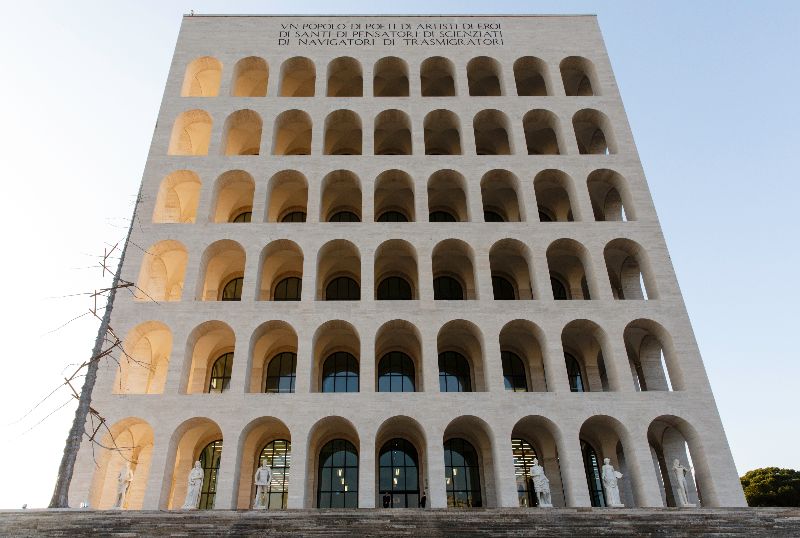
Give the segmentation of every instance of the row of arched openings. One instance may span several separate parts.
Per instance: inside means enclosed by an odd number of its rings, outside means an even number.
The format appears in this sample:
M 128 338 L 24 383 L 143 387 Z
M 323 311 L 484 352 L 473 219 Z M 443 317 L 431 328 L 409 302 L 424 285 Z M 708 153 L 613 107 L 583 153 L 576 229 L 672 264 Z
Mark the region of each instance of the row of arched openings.
M 203 56 L 190 62 L 185 72 L 181 95 L 192 97 L 210 97 L 219 95 L 223 69 L 222 61 L 210 56 Z M 364 77 L 361 63 L 353 57 L 339 57 L 328 62 L 326 93 L 327 97 L 362 97 L 364 93 Z M 277 92 L 280 97 L 313 97 L 316 90 L 316 67 L 313 61 L 305 57 L 292 57 L 282 62 Z M 550 78 L 546 63 L 539 58 L 528 56 L 516 59 L 513 66 L 516 96 L 545 96 L 560 93 Z M 229 94 L 236 97 L 262 97 L 267 95 L 269 83 L 269 66 L 265 59 L 251 55 L 236 62 Z M 425 59 L 420 65 L 420 82 L 419 95 L 426 97 L 456 96 L 458 92 L 456 68 L 451 60 L 438 56 Z M 508 95 L 514 90 L 506 89 L 500 62 L 487 56 L 472 58 L 466 65 L 469 96 L 495 96 Z M 397 57 L 386 57 L 378 60 L 373 67 L 373 97 L 408 97 L 411 93 L 408 63 Z M 591 96 L 600 94 L 596 71 L 593 64 L 586 58 L 571 56 L 559 62 L 564 92 L 567 96 Z
M 533 109 L 521 118 L 525 141 L 525 150 L 517 150 L 512 134 L 512 124 L 505 113 L 495 109 L 486 109 L 475 114 L 472 123 L 476 155 L 509 155 L 517 153 L 532 155 L 557 155 L 566 153 L 566 139 L 558 117 L 547 109 Z M 174 122 L 168 150 L 168 155 L 207 155 L 210 147 L 213 120 L 209 113 L 199 108 L 182 112 Z M 280 113 L 274 120 L 271 155 L 311 155 L 313 124 L 310 114 L 298 109 L 292 109 Z M 249 108 L 232 112 L 225 120 L 220 151 L 222 155 L 260 155 L 263 122 L 259 113 Z M 363 155 L 362 120 L 354 110 L 340 109 L 329 113 L 324 119 L 323 155 Z M 373 149 L 374 155 L 412 155 L 412 124 L 408 113 L 397 109 L 381 111 L 374 119 Z M 617 146 L 608 117 L 600 111 L 588 108 L 577 111 L 571 119 L 579 154 L 617 154 Z M 438 109 L 426 114 L 423 121 L 424 155 L 462 155 L 462 132 L 459 117 L 453 111 Z

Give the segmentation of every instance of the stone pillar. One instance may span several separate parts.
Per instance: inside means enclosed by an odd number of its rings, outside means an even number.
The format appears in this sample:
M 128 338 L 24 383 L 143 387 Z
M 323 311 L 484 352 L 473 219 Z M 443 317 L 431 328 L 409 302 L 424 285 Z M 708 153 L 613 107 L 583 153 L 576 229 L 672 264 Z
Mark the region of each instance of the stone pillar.
M 291 452 L 291 464 L 288 488 L 288 492 L 287 509 L 297 509 L 310 508 L 313 503 L 306 504 L 306 486 L 314 482 L 309 478 L 309 474 L 315 471 L 307 468 L 308 454 L 306 450 L 308 445 L 308 428 L 300 428 L 294 427 L 293 429 Z
M 447 499 L 445 483 L 445 476 L 444 455 L 441 431 L 429 432 L 426 449 L 429 480 L 428 485 L 428 506 L 431 508 L 447 508 Z
M 493 456 L 495 483 L 496 502 L 498 507 L 517 507 L 519 503 L 518 499 L 511 441 L 510 436 L 495 436 L 492 443 L 494 455 Z
M 223 429 L 223 446 L 217 478 L 214 505 L 214 510 L 227 509 L 237 509 L 237 504 L 239 476 L 241 471 L 241 460 L 238 452 L 241 429 L 237 424 Z
M 587 507 L 591 506 L 591 502 L 588 490 L 583 460 L 577 433 L 569 430 L 567 435 L 563 435 L 561 439 L 569 439 L 574 441 L 559 443 L 559 457 L 560 467 L 565 493 L 567 507 Z
M 374 433 L 369 433 L 360 435 L 359 459 L 359 465 L 358 504 L 359 508 L 375 508 L 376 504 L 375 477 L 375 440 Z

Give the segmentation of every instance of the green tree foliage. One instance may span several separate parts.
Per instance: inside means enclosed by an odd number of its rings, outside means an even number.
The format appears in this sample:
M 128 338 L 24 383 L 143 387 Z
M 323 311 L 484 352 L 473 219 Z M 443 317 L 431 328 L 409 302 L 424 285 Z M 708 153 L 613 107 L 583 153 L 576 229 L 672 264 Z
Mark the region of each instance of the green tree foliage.
M 800 471 L 789 469 L 783 469 L 775 467 L 768 467 L 749 471 L 740 479 L 748 505 L 752 507 L 800 507 Z

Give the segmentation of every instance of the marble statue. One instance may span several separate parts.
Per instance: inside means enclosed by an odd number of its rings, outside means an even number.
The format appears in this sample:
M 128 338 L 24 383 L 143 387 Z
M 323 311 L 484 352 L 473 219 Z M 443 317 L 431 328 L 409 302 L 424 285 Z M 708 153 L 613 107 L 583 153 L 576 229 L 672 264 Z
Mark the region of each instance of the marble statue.
M 616 471 L 610 462 L 610 458 L 604 458 L 604 465 L 602 466 L 601 475 L 605 493 L 607 506 L 612 507 L 624 507 L 624 504 L 621 503 L 618 482 L 623 476 L 620 472 Z
M 201 494 L 204 476 L 204 473 L 200 461 L 196 461 L 188 476 L 188 484 L 185 502 L 181 509 L 190 510 L 198 509 L 200 501 Z
M 117 480 L 116 500 L 113 509 L 122 509 L 133 478 L 133 472 L 129 461 L 120 471 Z
M 551 497 L 549 481 L 545 474 L 542 466 L 538 464 L 538 459 L 534 457 L 531 469 L 531 474 L 535 491 L 537 496 L 538 506 L 544 508 L 553 507 Z
M 256 492 L 253 507 L 255 509 L 267 509 L 267 491 L 272 479 L 272 472 L 271 468 L 265 461 L 256 471 L 254 478 L 254 483 L 256 486 Z
M 677 493 L 678 493 L 676 501 L 679 507 L 695 507 L 696 505 L 689 502 L 688 493 L 688 488 L 686 479 L 686 475 L 688 474 L 689 470 L 681 464 L 680 459 L 674 459 L 672 468 L 677 480 Z

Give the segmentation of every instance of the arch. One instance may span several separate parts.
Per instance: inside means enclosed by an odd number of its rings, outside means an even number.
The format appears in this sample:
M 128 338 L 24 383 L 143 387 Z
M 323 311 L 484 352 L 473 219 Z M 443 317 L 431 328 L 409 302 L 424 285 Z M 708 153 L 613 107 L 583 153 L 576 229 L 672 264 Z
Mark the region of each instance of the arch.
M 244 273 L 246 253 L 243 247 L 237 242 L 225 239 L 217 241 L 207 247 L 201 259 L 197 295 L 199 300 L 210 301 L 223 300 L 222 291 L 227 283 L 236 278 L 243 277 Z
M 210 419 L 203 417 L 196 417 L 187 420 L 177 427 L 169 441 L 168 457 L 165 467 L 166 472 L 165 483 L 169 485 L 169 494 L 159 502 L 161 509 L 180 509 L 184 504 L 187 491 L 187 477 L 195 462 L 199 460 L 204 449 L 214 442 L 218 442 L 218 448 L 222 449 L 223 434 L 217 423 Z M 204 472 L 203 490 L 207 492 L 209 487 L 214 487 L 218 479 L 217 473 Z M 205 498 L 210 500 L 213 507 L 214 498 L 208 499 L 209 495 L 206 493 Z M 217 464 L 221 457 L 220 449 L 217 455 Z
M 566 292 L 565 299 L 578 300 L 588 300 L 597 295 L 594 280 L 594 275 L 587 271 L 591 266 L 589 254 L 585 247 L 573 239 L 559 239 L 550 244 L 547 250 L 547 259 L 551 281 L 561 284 Z M 553 290 L 554 300 L 558 298 L 555 284 Z
M 534 188 L 540 222 L 564 222 L 576 220 L 571 201 L 576 195 L 571 178 L 565 173 L 559 170 L 549 169 L 538 172 L 534 179 Z
M 529 321 L 518 319 L 508 322 L 501 330 L 499 336 L 499 342 L 501 353 L 508 352 L 512 353 L 521 359 L 525 367 L 525 373 L 527 377 L 527 392 L 544 392 L 548 390 L 546 379 L 544 363 L 544 348 L 545 336 L 543 331 L 536 325 Z M 506 383 L 506 390 L 513 390 L 513 384 L 510 388 L 508 383 Z
M 424 97 L 443 97 L 456 95 L 455 76 L 455 71 L 453 63 L 450 60 L 440 56 L 436 56 L 425 59 L 420 66 L 421 88 L 421 95 Z
M 540 58 L 529 56 L 519 58 L 515 61 L 513 67 L 517 92 L 517 96 L 543 96 L 552 95 L 553 92 L 549 90 L 547 70 L 546 64 Z
M 374 214 L 376 222 L 411 222 L 415 221 L 414 181 L 408 173 L 395 169 L 382 172 L 375 180 L 374 193 Z M 389 214 L 399 213 L 401 217 L 397 216 L 389 217 Z
M 502 81 L 501 68 L 500 63 L 491 58 L 484 56 L 480 56 L 469 61 L 467 65 L 467 73 L 469 92 L 470 96 L 500 96 L 505 94 Z
M 312 122 L 310 117 L 307 113 L 296 109 L 284 111 L 276 117 L 274 125 L 272 155 L 311 155 L 312 130 Z
M 262 119 L 258 113 L 249 109 L 243 109 L 231 113 L 226 119 L 223 130 L 223 135 L 224 155 L 258 155 L 260 150 L 262 127 Z
M 164 177 L 160 185 L 153 213 L 153 223 L 191 223 L 195 222 L 201 184 L 201 180 L 195 172 L 188 170 L 177 170 Z
M 627 507 L 636 507 L 638 498 L 642 498 L 643 485 L 639 477 L 627 463 L 625 456 L 631 446 L 630 436 L 626 428 L 618 419 L 605 415 L 596 415 L 587 419 L 582 425 L 579 432 L 579 437 L 584 455 L 584 463 L 592 506 L 607 506 L 609 500 L 605 491 L 601 490 L 599 495 L 592 494 L 596 487 L 598 480 L 602 483 L 602 478 L 597 476 L 596 472 L 602 470 L 604 459 L 608 458 L 616 471 L 621 472 L 625 478 L 617 483 L 622 503 Z M 596 457 L 595 462 L 587 458 L 593 451 Z M 596 484 L 590 487 L 591 482 Z
M 208 56 L 204 56 L 195 59 L 188 64 L 185 73 L 181 93 L 182 96 L 196 97 L 212 97 L 218 95 L 221 78 L 222 68 L 222 63 L 214 57 Z
M 594 215 L 596 221 L 636 221 L 634 207 L 632 203 L 626 180 L 617 172 L 607 169 L 599 169 L 590 173 L 587 179 L 587 184 Z
M 412 155 L 411 123 L 408 114 L 402 111 L 395 109 L 391 109 L 380 112 L 376 117 L 374 123 L 374 155 Z
M 291 325 L 284 321 L 274 320 L 260 324 L 254 332 L 250 340 L 247 371 L 249 376 L 246 382 L 247 392 L 254 393 L 269 393 L 273 394 L 294 392 L 296 373 L 296 356 L 298 348 L 298 340 L 297 333 Z M 271 379 L 269 375 L 276 375 L 278 379 Z
M 474 274 L 474 254 L 472 249 L 466 242 L 456 239 L 447 239 L 437 243 L 432 252 L 432 270 L 434 281 L 440 277 L 449 277 L 457 281 L 463 292 L 464 299 L 479 299 Z
M 376 372 L 376 392 L 398 392 L 402 391 L 423 392 L 422 359 L 422 353 L 421 336 L 416 326 L 407 321 L 397 319 L 386 322 L 377 331 L 375 337 L 375 355 L 377 367 Z M 388 364 L 385 370 L 381 368 L 381 364 L 386 357 L 393 353 L 402 354 L 411 361 L 411 372 L 407 372 L 405 365 L 399 364 L 405 360 L 400 356 L 388 358 L 395 364 Z M 385 373 L 387 379 L 382 379 Z M 403 390 L 394 390 L 398 388 Z
M 389 297 L 383 297 L 379 292 L 384 281 L 389 278 L 400 278 L 410 286 L 408 299 L 418 299 L 418 276 L 416 251 L 412 245 L 406 241 L 398 239 L 384 241 L 375 251 L 374 273 L 375 291 L 375 299 L 380 300 Z
M 443 375 L 449 375 L 448 371 L 443 372 L 443 368 L 449 369 L 453 364 L 458 369 L 458 357 L 442 356 L 447 353 L 455 353 L 461 355 L 469 365 L 470 388 L 466 390 L 456 390 L 460 392 L 484 392 L 488 390 L 484 362 L 484 345 L 482 333 L 476 325 L 469 321 L 457 319 L 448 322 L 441 327 L 437 335 L 437 352 L 439 356 L 440 372 L 440 392 L 450 392 L 449 387 L 442 387 Z
M 269 74 L 268 64 L 263 58 L 255 56 L 251 56 L 240 59 L 235 65 L 231 95 L 238 97 L 264 97 L 267 93 Z
M 557 116 L 548 110 L 538 109 L 527 112 L 523 117 L 523 127 L 526 139 L 527 151 L 529 155 L 558 155 L 561 153 L 560 149 L 563 145 L 561 138 L 561 133 Z
M 460 123 L 457 115 L 448 110 L 439 109 L 430 112 L 426 115 L 423 122 L 424 132 L 425 155 L 462 155 L 461 142 L 461 134 Z
M 608 117 L 603 113 L 593 109 L 584 109 L 575 113 L 572 120 L 579 151 L 580 154 L 602 154 L 607 155 L 618 153 L 617 144 Z
M 562 346 L 567 364 L 568 375 L 570 375 L 569 361 L 572 356 L 579 364 L 583 390 L 575 390 L 577 387 L 571 383 L 572 392 L 596 392 L 614 390 L 619 390 L 618 372 L 616 372 L 612 361 L 606 361 L 605 357 L 609 356 L 608 351 L 609 347 L 607 335 L 600 326 L 593 322 L 585 319 L 572 320 L 565 326 L 561 333 Z
M 301 248 L 293 241 L 286 239 L 271 241 L 262 251 L 259 264 L 260 272 L 260 282 L 258 300 L 270 300 L 274 301 L 301 300 L 301 288 L 295 285 L 302 283 L 304 257 Z M 288 278 L 300 279 L 299 283 L 294 280 L 290 289 L 278 289 L 278 285 Z
M 179 301 L 181 298 L 188 255 L 186 247 L 180 242 L 173 240 L 165 240 L 154 244 L 145 252 L 137 282 L 137 288 L 135 295 L 136 300 L 163 301 Z
M 220 321 L 213 320 L 202 323 L 191 332 L 187 340 L 186 359 L 181 380 L 181 394 L 192 394 L 208 392 L 209 384 L 212 374 L 212 367 L 217 359 L 228 353 L 233 353 L 235 349 L 235 335 L 230 326 Z
M 346 170 L 335 170 L 324 177 L 321 184 L 320 222 L 360 222 L 362 214 L 362 195 L 360 179 L 353 172 Z M 336 216 L 344 212 L 349 212 L 354 214 L 356 218 L 344 219 Z
M 514 150 L 509 133 L 509 123 L 506 115 L 498 110 L 492 109 L 489 109 L 478 112 L 473 119 L 473 125 L 476 150 L 477 155 L 509 155 L 514 153 Z
M 398 57 L 391 56 L 382 58 L 374 64 L 373 87 L 373 97 L 409 97 L 409 85 L 408 66 L 406 62 Z
M 280 78 L 280 97 L 313 97 L 315 92 L 315 85 L 316 79 L 314 63 L 307 58 L 298 56 L 290 58 L 284 61 L 281 67 Z
M 533 299 L 533 289 L 530 268 L 531 260 L 530 249 L 523 243 L 515 239 L 502 239 L 492 245 L 489 255 L 490 259 L 490 268 L 493 279 L 500 278 L 507 280 L 513 287 L 511 291 L 511 296 L 506 298 L 521 300 Z M 498 293 L 499 289 L 494 289 L 494 298 L 499 300 Z
M 453 217 L 453 222 L 468 222 L 470 218 L 467 196 L 468 190 L 466 180 L 462 174 L 450 169 L 444 169 L 433 173 L 428 180 L 428 199 L 429 221 L 436 222 L 430 217 L 435 213 L 442 212 Z
M 343 508 L 358 508 L 358 456 L 361 447 L 358 433 L 351 421 L 339 416 L 328 416 L 317 421 L 310 430 L 308 436 L 307 455 L 306 492 L 305 507 L 310 508 L 330 507 Z M 330 490 L 325 491 L 330 494 L 329 500 L 337 499 L 341 502 L 325 502 L 320 506 L 320 497 L 319 492 L 321 483 L 320 468 L 325 461 L 322 452 L 324 447 L 333 441 L 338 441 L 349 443 L 355 450 L 355 458 L 349 458 L 349 465 L 345 466 L 346 458 L 342 457 L 335 463 L 342 463 L 331 473 L 339 476 L 338 469 L 342 470 L 341 478 L 345 479 L 345 484 L 339 482 L 340 486 L 335 497 Z
M 249 222 L 252 211 L 255 183 L 253 177 L 248 173 L 242 170 L 231 170 L 220 175 L 216 182 L 212 198 L 212 222 L 221 223 L 242 222 L 242 216 L 248 217 L 243 222 Z
M 571 56 L 563 59 L 560 63 L 560 69 L 565 92 L 567 96 L 590 96 L 601 95 L 600 88 L 597 79 L 596 71 L 593 64 L 585 58 L 576 56 Z
M 362 155 L 362 125 L 360 117 L 354 111 L 343 109 L 332 111 L 326 118 L 324 126 L 325 130 L 324 139 L 324 155 Z
M 629 323 L 624 329 L 623 337 L 635 385 L 638 390 L 658 391 L 685 390 L 685 384 L 679 360 L 671 336 L 661 324 L 648 319 L 638 319 Z
M 268 222 L 305 222 L 307 211 L 308 189 L 308 181 L 305 175 L 295 170 L 283 170 L 274 174 L 270 179 L 267 186 L 267 207 L 266 216 Z M 302 214 L 302 218 L 294 219 L 296 214 Z
M 267 492 L 267 510 L 287 509 L 289 479 L 291 471 L 291 432 L 284 422 L 273 416 L 264 416 L 253 420 L 243 429 L 238 440 L 238 453 L 239 469 L 234 485 L 237 509 L 249 509 L 254 506 L 256 488 L 253 483 L 253 476 L 263 460 L 272 468 L 272 479 Z
M 389 418 L 380 425 L 375 436 L 376 488 L 377 502 L 376 506 L 380 506 L 380 502 L 383 492 L 390 491 L 392 495 L 390 507 L 417 508 L 419 501 L 419 495 L 430 480 L 426 454 L 426 437 L 422 427 L 414 418 L 400 415 Z M 402 464 L 399 455 L 413 451 L 413 455 L 407 461 L 416 465 Z M 392 443 L 397 440 L 405 441 L 405 443 Z M 385 453 L 390 450 L 397 451 L 390 454 Z
M 181 155 L 185 156 L 198 155 L 207 155 L 209 149 L 212 125 L 211 116 L 204 110 L 195 109 L 182 112 L 175 120 L 171 134 L 168 151 L 168 155 Z
M 488 221 L 485 215 L 490 212 L 496 214 L 502 222 L 517 222 L 525 220 L 523 212 L 518 200 L 519 180 L 514 174 L 506 170 L 494 169 L 484 174 L 480 180 L 484 214 L 484 220 Z
M 604 249 L 604 257 L 613 294 L 615 299 L 641 300 L 645 299 L 657 299 L 657 291 L 652 269 L 646 251 L 637 243 L 629 239 L 619 238 L 609 242 Z
M 337 353 L 349 355 L 358 363 L 360 359 L 360 339 L 357 331 L 350 323 L 339 320 L 333 320 L 325 323 L 318 328 L 314 334 L 312 342 L 314 362 L 311 371 L 311 392 L 323 392 L 323 383 L 324 365 L 327 360 Z M 336 358 L 339 362 L 343 362 L 343 366 L 348 366 L 348 357 L 341 356 Z M 331 367 L 337 366 L 335 360 Z M 356 381 L 356 392 L 358 388 L 358 381 Z M 358 368 L 354 374 L 359 375 Z
M 327 79 L 327 97 L 363 97 L 363 80 L 361 64 L 355 59 L 351 57 L 340 57 L 333 60 L 328 64 Z
M 532 449 L 550 483 L 550 491 L 552 504 L 556 507 L 566 507 L 566 499 L 560 466 L 559 457 L 560 448 L 563 442 L 561 433 L 557 425 L 547 418 L 536 415 L 528 415 L 518 420 L 511 431 L 512 453 L 514 462 L 519 502 L 519 506 L 538 506 L 538 501 L 530 474 L 532 463 L 530 449 Z
M 119 359 L 119 367 L 113 389 L 114 394 L 163 394 L 173 342 L 171 330 L 164 324 L 157 321 L 147 321 L 138 325 L 129 331 L 124 341 L 122 355 Z
M 490 425 L 478 417 L 466 415 L 452 420 L 445 429 L 443 437 L 445 452 L 445 478 L 448 501 L 448 507 L 494 507 L 498 506 L 497 487 L 493 470 L 494 466 L 493 434 Z M 465 465 L 453 452 L 461 452 L 461 456 L 467 456 Z M 474 450 L 474 457 L 466 455 L 470 447 Z M 478 483 L 476 487 L 468 488 L 467 482 Z M 469 472 L 471 480 L 466 482 L 463 477 Z M 473 462 L 477 463 L 476 470 Z M 452 453 L 448 459 L 448 452 Z
M 673 415 L 663 415 L 654 419 L 648 427 L 647 434 L 656 475 L 659 481 L 664 506 L 682 506 L 678 473 L 673 467 L 675 459 L 689 471 L 684 474 L 688 506 L 720 506 L 717 493 L 709 465 L 709 457 L 696 428 L 683 418 Z
M 130 417 L 121 420 L 110 426 L 108 433 L 100 439 L 102 446 L 110 448 L 99 452 L 90 488 L 89 505 L 94 508 L 104 510 L 116 507 L 119 493 L 118 486 L 118 478 L 122 472 L 126 474 L 129 464 L 132 477 L 124 497 L 123 504 L 117 508 L 128 510 L 141 510 L 149 477 L 154 439 L 153 430 L 149 423 L 137 417 Z
M 333 279 L 340 277 L 347 277 L 353 279 L 356 283 L 360 283 L 361 269 L 360 253 L 354 244 L 345 240 L 333 240 L 323 245 L 318 252 L 317 261 L 317 300 L 325 300 L 325 289 Z

